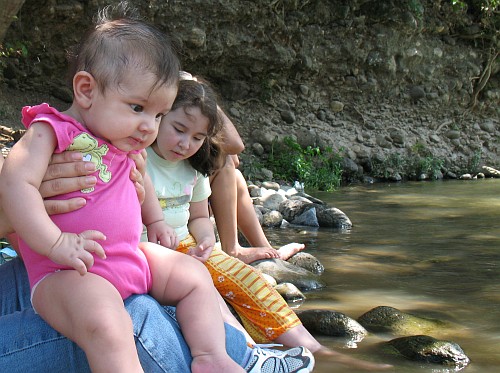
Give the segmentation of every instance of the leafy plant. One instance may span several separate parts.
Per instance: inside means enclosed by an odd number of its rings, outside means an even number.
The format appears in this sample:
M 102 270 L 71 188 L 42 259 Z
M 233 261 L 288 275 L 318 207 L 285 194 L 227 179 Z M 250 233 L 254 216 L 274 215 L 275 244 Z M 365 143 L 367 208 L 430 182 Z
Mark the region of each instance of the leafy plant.
M 304 183 L 305 187 L 325 191 L 331 191 L 340 186 L 342 179 L 342 158 L 330 148 L 322 150 L 318 147 L 313 147 L 309 146 L 305 148 L 302 147 L 293 139 L 287 136 L 282 143 L 274 142 L 271 153 L 266 165 L 266 167 L 273 171 L 275 179 L 280 179 L 290 183 L 297 181 Z
M 372 172 L 373 176 L 387 179 L 394 175 L 398 174 L 404 179 L 417 179 L 420 175 L 425 174 L 432 179 L 437 179 L 442 169 L 444 164 L 443 160 L 434 156 L 430 150 L 426 148 L 424 144 L 420 143 L 416 143 L 409 151 L 407 154 L 393 153 L 381 161 L 372 161 Z
M 0 44 L 0 69 L 5 68 L 6 64 L 6 58 L 28 58 L 28 48 L 26 44 L 20 41 L 18 41 L 14 43 L 5 43 L 5 45 Z

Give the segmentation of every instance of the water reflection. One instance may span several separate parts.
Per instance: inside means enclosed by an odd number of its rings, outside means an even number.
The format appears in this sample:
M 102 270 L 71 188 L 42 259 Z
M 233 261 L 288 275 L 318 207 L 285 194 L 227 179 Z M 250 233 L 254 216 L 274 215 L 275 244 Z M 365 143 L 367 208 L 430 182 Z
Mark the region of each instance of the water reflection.
M 272 230 L 265 231 L 273 243 L 279 245 L 291 240 L 305 243 L 310 253 L 317 256 L 326 267 L 322 279 L 327 285 L 326 289 L 306 294 L 307 299 L 301 308 L 327 308 L 342 312 L 354 318 L 379 305 L 385 305 L 425 316 L 435 317 L 455 323 L 458 327 L 431 335 L 437 338 L 450 339 L 459 344 L 473 362 L 461 372 L 497 372 L 500 366 L 500 224 L 500 180 L 488 180 L 392 184 L 380 184 L 369 186 L 344 188 L 335 193 L 314 193 L 315 196 L 340 209 L 348 215 L 355 227 L 348 231 L 339 231 L 328 229 L 306 230 L 302 229 Z M 370 335 L 347 353 L 375 361 L 388 361 L 396 365 L 396 372 L 445 372 L 440 366 L 423 365 L 397 358 L 389 358 L 379 354 L 375 344 L 393 336 Z M 320 360 L 316 372 L 353 372 L 353 370 Z M 341 340 L 322 336 L 321 341 L 335 348 L 346 348 Z

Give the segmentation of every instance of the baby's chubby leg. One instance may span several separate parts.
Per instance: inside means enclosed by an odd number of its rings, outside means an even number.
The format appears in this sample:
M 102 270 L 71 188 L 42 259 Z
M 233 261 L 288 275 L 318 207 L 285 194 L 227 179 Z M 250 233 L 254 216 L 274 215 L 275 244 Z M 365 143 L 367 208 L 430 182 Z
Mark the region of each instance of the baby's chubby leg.
M 186 341 L 190 348 L 193 359 L 191 368 L 193 373 L 222 373 L 245 372 L 242 368 L 227 355 L 225 347 L 225 331 L 215 289 L 210 276 L 207 270 L 202 263 L 189 256 L 152 243 L 141 243 L 140 247 L 145 254 L 149 264 L 153 281 L 152 288 L 150 293 L 156 300 L 165 305 L 173 305 L 177 307 L 176 315 Z
M 115 287 L 105 279 L 92 273 L 88 273 L 82 276 L 74 270 L 64 270 L 48 276 L 38 284 L 33 295 L 33 306 L 43 319 L 55 329 L 78 344 L 85 352 L 92 372 L 126 372 L 134 373 L 143 372 L 138 358 L 134 340 L 132 324 L 130 317 L 126 311 L 121 297 Z

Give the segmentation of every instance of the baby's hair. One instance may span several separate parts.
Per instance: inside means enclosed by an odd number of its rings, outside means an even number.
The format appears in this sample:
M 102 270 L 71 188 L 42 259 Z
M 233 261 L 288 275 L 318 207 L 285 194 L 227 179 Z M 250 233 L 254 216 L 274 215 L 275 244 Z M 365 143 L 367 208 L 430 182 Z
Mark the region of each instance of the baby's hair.
M 91 74 L 102 91 L 118 85 L 130 68 L 140 68 L 153 74 L 157 79 L 153 89 L 162 84 L 173 85 L 177 84 L 180 65 L 179 59 L 169 38 L 155 27 L 137 16 L 137 12 L 124 1 L 114 6 L 107 6 L 99 12 L 93 26 L 87 32 L 76 47 L 68 53 L 70 65 L 70 80 L 79 71 L 85 71 Z
M 222 150 L 220 137 L 223 124 L 222 118 L 217 103 L 217 94 L 206 81 L 200 78 L 190 80 L 180 80 L 176 98 L 172 106 L 172 111 L 181 108 L 184 110 L 195 107 L 198 107 L 203 115 L 208 118 L 208 126 L 207 135 L 200 149 L 192 156 L 188 160 L 192 167 L 204 175 L 210 175 L 224 165 L 225 155 Z

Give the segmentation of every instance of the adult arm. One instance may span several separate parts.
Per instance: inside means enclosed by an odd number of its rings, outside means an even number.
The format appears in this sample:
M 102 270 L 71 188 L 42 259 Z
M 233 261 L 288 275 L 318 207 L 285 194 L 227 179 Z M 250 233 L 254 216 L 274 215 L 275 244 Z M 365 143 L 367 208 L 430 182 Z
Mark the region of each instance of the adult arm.
M 232 155 L 236 155 L 240 153 L 245 149 L 244 144 L 237 130 L 232 122 L 229 118 L 219 106 L 218 111 L 220 116 L 223 122 L 222 132 L 222 136 L 224 140 L 222 146 L 225 153 Z

